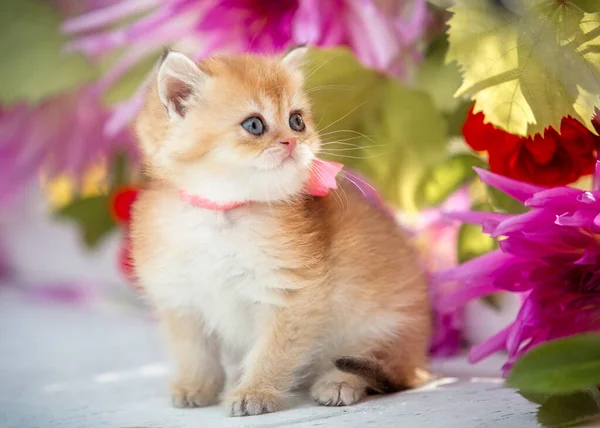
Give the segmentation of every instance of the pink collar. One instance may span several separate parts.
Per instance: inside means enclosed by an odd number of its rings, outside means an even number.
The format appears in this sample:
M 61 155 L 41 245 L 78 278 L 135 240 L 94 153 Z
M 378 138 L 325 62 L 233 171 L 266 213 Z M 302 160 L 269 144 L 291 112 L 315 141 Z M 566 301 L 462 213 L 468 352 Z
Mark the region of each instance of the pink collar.
M 343 167 L 343 165 L 339 163 L 314 159 L 312 163 L 311 171 L 311 175 L 307 184 L 306 192 L 313 196 L 324 196 L 328 194 L 329 189 L 337 189 L 336 177 Z M 187 192 L 183 190 L 179 192 L 181 199 L 193 206 L 200 208 L 217 211 L 227 211 L 244 205 L 248 202 L 240 202 L 218 203 Z

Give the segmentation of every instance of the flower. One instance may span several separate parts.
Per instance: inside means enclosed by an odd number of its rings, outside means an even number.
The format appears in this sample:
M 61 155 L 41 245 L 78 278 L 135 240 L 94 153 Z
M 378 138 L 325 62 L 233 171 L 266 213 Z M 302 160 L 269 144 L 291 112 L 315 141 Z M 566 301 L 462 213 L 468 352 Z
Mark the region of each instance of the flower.
M 77 179 L 81 177 L 88 167 L 120 150 L 133 152 L 130 133 L 125 130 L 111 137 L 104 136 L 102 130 L 109 113 L 101 107 L 94 91 L 87 86 L 76 91 L 51 98 L 36 106 L 21 103 L 8 108 L 0 108 L 0 170 L 4 176 L 0 183 L 0 203 L 17 194 L 22 187 L 43 172 L 49 178 L 65 173 Z
M 133 203 L 137 198 L 139 191 L 136 187 L 127 186 L 119 189 L 111 195 L 111 202 L 110 211 L 113 218 L 117 224 L 126 224 L 130 222 L 131 218 L 131 210 Z
M 592 173 L 595 165 L 596 151 L 600 146 L 600 138 L 592 133 L 576 120 L 570 117 L 563 118 L 561 123 L 560 134 L 552 128 L 548 128 L 544 131 L 544 135 L 537 134 L 533 137 L 523 137 L 511 134 L 490 124 L 484 122 L 484 113 L 475 114 L 472 107 L 463 128 L 463 134 L 467 143 L 475 150 L 488 152 L 491 171 L 502 175 L 531 183 L 549 186 L 563 185 L 573 183 L 580 177 Z
M 319 46 L 349 46 L 365 65 L 401 76 L 406 75 L 406 61 L 420 58 L 417 47 L 428 17 L 425 0 L 396 0 L 392 1 L 370 0 L 284 0 L 278 1 L 246 0 L 122 0 L 115 4 L 83 14 L 64 23 L 63 30 L 70 34 L 83 34 L 68 45 L 68 49 L 84 52 L 93 57 L 98 57 L 118 49 L 125 50 L 116 64 L 98 83 L 98 88 L 103 91 L 124 75 L 129 69 L 143 58 L 155 53 L 167 46 L 183 51 L 197 60 L 219 51 L 273 53 L 292 45 L 306 43 Z M 117 132 L 131 120 L 140 106 L 143 92 L 143 84 L 132 98 L 118 105 L 106 129 L 109 134 Z M 112 25 L 139 14 L 143 16 L 116 30 Z
M 531 210 L 519 215 L 488 212 L 453 212 L 449 216 L 470 223 L 481 224 L 484 232 L 495 238 L 504 237 L 499 242 L 499 249 L 438 274 L 436 282 L 454 284 L 455 290 L 444 297 L 442 305 L 449 310 L 460 308 L 468 301 L 499 291 L 519 293 L 522 303 L 515 321 L 491 338 L 471 349 L 470 360 L 476 362 L 497 351 L 507 349 L 509 358 L 503 369 L 508 370 L 519 356 L 541 343 L 566 336 L 589 331 L 600 331 L 600 190 L 586 191 L 565 186 L 549 188 L 526 183 L 478 169 L 476 170 L 483 181 L 521 202 Z M 600 161 L 595 168 L 600 173 Z
M 131 286 L 136 290 L 140 291 L 139 287 L 136 283 L 133 261 L 131 253 L 132 247 L 130 235 L 131 212 L 133 204 L 137 198 L 139 193 L 139 188 L 135 186 L 129 185 L 118 189 L 110 196 L 110 211 L 115 222 L 123 227 L 123 234 L 122 243 L 117 256 L 117 260 L 119 268 Z

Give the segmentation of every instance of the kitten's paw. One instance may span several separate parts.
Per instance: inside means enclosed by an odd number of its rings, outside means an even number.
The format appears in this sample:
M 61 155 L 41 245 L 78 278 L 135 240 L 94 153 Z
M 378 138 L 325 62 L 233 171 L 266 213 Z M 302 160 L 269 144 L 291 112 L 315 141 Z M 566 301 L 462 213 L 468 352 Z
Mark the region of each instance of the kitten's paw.
M 353 404 L 357 402 L 365 396 L 367 387 L 366 382 L 362 379 L 354 375 L 334 371 L 326 374 L 317 380 L 312 387 L 310 392 L 312 397 L 318 404 L 328 406 L 345 406 Z
M 220 390 L 216 384 L 212 383 L 198 384 L 182 382 L 174 382 L 171 387 L 171 393 L 173 405 L 178 408 L 197 407 L 202 407 L 212 405 L 217 403 Z
M 226 402 L 231 416 L 250 416 L 274 412 L 280 410 L 284 407 L 284 399 L 280 396 L 271 392 L 255 389 L 239 389 L 232 392 Z

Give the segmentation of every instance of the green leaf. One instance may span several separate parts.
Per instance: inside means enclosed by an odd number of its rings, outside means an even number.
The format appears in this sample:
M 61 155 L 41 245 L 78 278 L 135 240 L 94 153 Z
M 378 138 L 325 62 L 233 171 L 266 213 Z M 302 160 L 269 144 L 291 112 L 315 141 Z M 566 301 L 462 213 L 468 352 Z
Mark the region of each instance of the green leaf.
M 573 0 L 573 3 L 584 11 L 590 13 L 600 12 L 600 3 L 596 0 Z
M 542 405 L 543 404 L 549 399 L 549 398 L 553 396 L 549 394 L 533 392 L 525 390 L 518 390 L 517 392 L 526 399 L 534 403 Z
M 473 103 L 466 101 L 462 101 L 464 102 L 459 103 L 456 108 L 452 111 L 444 114 L 448 122 L 448 132 L 450 137 L 458 136 L 463 137 L 462 129 L 468 115 L 468 113 Z
M 72 220 L 76 222 L 82 231 L 84 242 L 88 247 L 96 247 L 101 241 L 115 226 L 109 211 L 109 198 L 104 195 L 76 200 L 59 211 L 57 214 L 60 217 Z
M 600 384 L 600 333 L 587 333 L 553 341 L 537 346 L 518 360 L 513 367 L 507 380 L 509 385 L 527 391 L 554 394 L 563 394 L 588 388 Z
M 486 189 L 492 205 L 495 211 L 507 213 L 518 214 L 526 212 L 529 210 L 524 204 L 516 200 L 491 186 L 485 185 Z
M 579 391 L 568 395 L 562 395 L 552 396 L 547 399 L 538 410 L 537 417 L 539 423 L 546 427 L 566 427 L 576 425 L 587 421 L 600 414 L 600 408 L 590 392 Z
M 457 255 L 459 263 L 463 263 L 474 258 L 487 253 L 497 248 L 497 241 L 481 231 L 481 225 L 466 224 L 460 225 L 457 241 L 457 246 L 458 248 Z
M 421 67 L 416 77 L 416 87 L 429 94 L 432 98 L 436 106 L 445 113 L 452 113 L 462 102 L 454 96 L 461 83 L 461 76 L 455 63 L 446 63 L 445 58 L 448 48 L 448 43 L 446 35 L 439 37 L 430 44 L 424 63 Z
M 462 185 L 475 178 L 476 174 L 473 168 L 474 166 L 485 167 L 485 162 L 480 158 L 470 154 L 458 154 L 429 169 L 418 186 L 417 191 L 417 201 L 419 208 L 438 204 L 442 202 Z
M 569 115 L 579 120 L 595 133 L 591 121 L 594 116 L 594 107 L 600 103 L 600 13 L 588 13 L 580 8 L 577 1 L 519 0 L 515 5 L 516 12 L 500 7 L 496 2 L 476 0 L 458 0 L 451 10 L 454 14 L 450 20 L 448 61 L 457 61 L 463 76 L 463 82 L 456 95 L 466 95 L 475 100 L 475 112 L 484 111 L 487 120 L 496 126 L 516 135 L 529 135 L 540 132 L 549 126 L 559 129 L 562 117 Z M 580 2 L 586 10 L 598 10 L 589 2 Z
M 308 74 L 306 86 L 313 101 L 313 113 L 323 141 L 322 156 L 345 164 L 362 172 L 372 179 L 388 200 L 407 210 L 417 210 L 417 187 L 429 167 L 442 161 L 446 157 L 447 123 L 429 95 L 422 91 L 406 87 L 393 78 L 363 67 L 347 49 L 311 50 L 309 57 L 312 61 Z
M 81 54 L 64 54 L 63 49 L 66 38 L 59 33 L 60 18 L 47 1 L 37 0 L 3 0 L 0 4 L 0 73 L 0 103 L 8 104 L 19 100 L 38 101 L 46 97 L 58 94 L 94 77 L 95 73 L 93 68 Z

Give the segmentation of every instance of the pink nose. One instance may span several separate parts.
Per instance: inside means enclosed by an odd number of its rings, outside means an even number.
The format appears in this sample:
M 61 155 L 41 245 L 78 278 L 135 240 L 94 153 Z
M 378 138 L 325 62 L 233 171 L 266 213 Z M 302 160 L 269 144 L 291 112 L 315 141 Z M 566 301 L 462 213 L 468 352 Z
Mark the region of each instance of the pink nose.
M 294 150 L 296 146 L 297 142 L 296 138 L 290 138 L 279 142 L 281 143 L 279 144 L 286 146 L 288 154 L 288 155 L 292 153 Z

